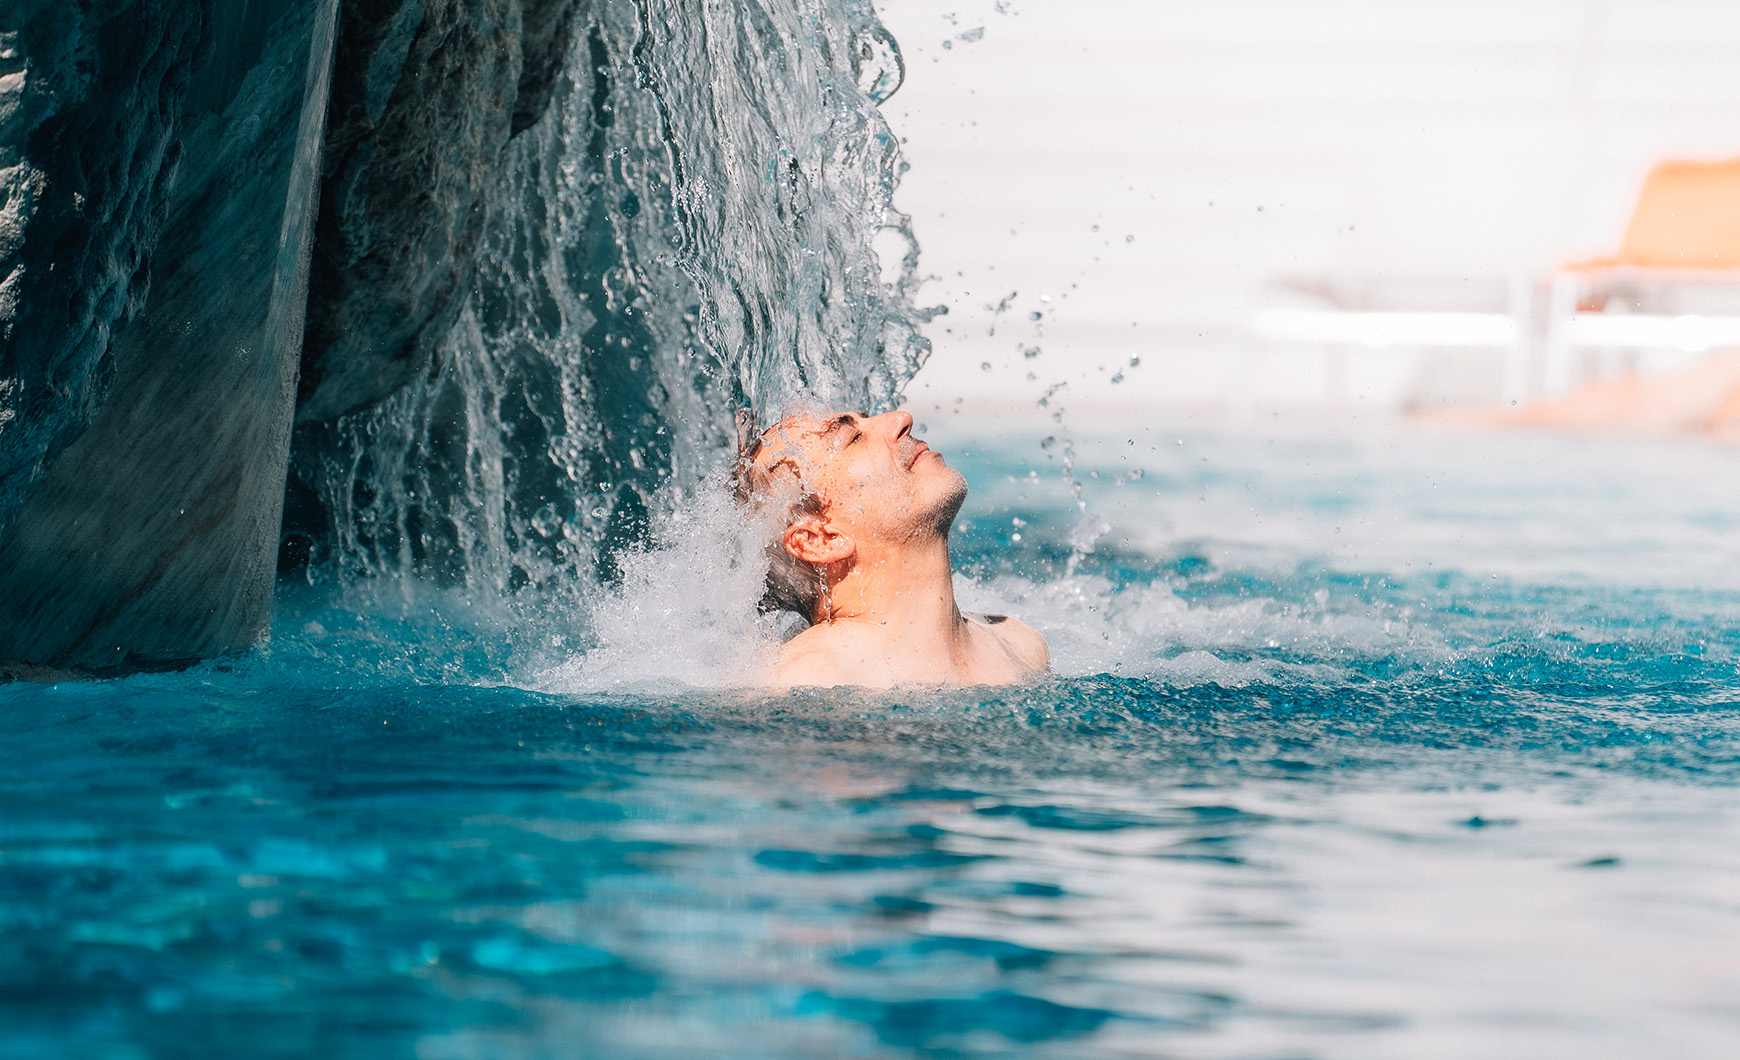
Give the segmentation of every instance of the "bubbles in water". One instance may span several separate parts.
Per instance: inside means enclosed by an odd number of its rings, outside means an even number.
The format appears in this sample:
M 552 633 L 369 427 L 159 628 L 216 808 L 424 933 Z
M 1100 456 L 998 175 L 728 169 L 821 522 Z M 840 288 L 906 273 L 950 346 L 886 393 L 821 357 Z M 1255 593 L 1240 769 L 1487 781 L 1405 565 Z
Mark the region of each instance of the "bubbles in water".
M 857 86 L 871 102 L 879 104 L 891 97 L 903 84 L 905 75 L 904 60 L 896 42 L 883 26 L 871 22 L 860 31 L 853 57 L 853 69 Z

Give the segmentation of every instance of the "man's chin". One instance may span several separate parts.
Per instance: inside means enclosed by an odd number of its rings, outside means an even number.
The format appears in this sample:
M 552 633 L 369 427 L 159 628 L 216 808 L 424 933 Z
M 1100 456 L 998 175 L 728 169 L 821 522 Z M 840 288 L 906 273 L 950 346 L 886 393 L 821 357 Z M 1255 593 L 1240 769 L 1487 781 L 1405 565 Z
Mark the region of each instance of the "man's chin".
M 965 478 L 959 472 L 952 469 L 946 469 L 950 480 L 945 491 L 939 484 L 939 496 L 937 502 L 931 509 L 931 524 L 939 535 L 947 536 L 968 494 L 968 488 Z

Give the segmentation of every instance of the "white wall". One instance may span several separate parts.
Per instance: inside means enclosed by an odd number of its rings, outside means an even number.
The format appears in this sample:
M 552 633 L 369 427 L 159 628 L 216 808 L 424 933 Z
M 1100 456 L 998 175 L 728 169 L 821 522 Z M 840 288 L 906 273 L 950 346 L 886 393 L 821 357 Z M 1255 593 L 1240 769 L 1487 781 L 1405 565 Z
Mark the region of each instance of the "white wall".
M 1328 364 L 1253 351 L 1244 326 L 1259 287 L 1277 274 L 1507 276 L 1613 248 L 1642 175 L 1662 155 L 1724 157 L 1740 153 L 1740 0 L 1011 0 L 881 0 L 876 6 L 907 56 L 908 82 L 884 107 L 911 164 L 896 202 L 912 216 L 931 283 L 925 300 L 950 307 L 929 329 L 937 353 L 910 390 L 914 410 L 1031 405 L 1043 387 L 1066 379 L 1075 408 L 1106 400 L 1218 407 L 1249 401 L 1314 401 L 1330 386 Z M 1010 312 L 995 320 L 989 306 L 1018 290 Z

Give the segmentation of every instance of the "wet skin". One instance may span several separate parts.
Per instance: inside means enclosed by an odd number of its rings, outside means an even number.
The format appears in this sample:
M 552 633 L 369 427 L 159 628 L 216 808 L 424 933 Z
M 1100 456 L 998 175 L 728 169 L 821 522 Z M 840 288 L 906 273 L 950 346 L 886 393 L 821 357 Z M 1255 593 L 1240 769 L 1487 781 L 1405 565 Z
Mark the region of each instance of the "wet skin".
M 946 537 L 968 489 L 963 477 L 911 432 L 913 418 L 903 411 L 873 416 L 845 413 L 794 416 L 767 430 L 755 462 L 775 473 L 794 475 L 821 499 L 821 512 L 800 515 L 782 534 L 780 545 L 794 556 L 824 569 L 828 590 L 812 626 L 784 645 L 766 681 L 772 687 L 856 685 L 869 687 L 986 685 L 1018 682 L 1047 671 L 1048 651 L 1041 635 L 1005 615 L 970 620 L 956 606 Z

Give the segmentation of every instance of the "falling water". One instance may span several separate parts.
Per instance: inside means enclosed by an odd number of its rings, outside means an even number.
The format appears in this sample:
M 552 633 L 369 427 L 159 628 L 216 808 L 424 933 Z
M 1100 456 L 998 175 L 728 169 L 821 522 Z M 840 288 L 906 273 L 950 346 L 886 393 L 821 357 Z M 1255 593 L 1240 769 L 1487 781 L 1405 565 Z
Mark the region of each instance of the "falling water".
M 533 588 L 560 595 L 618 575 L 621 549 L 645 540 L 654 519 L 696 489 L 729 451 L 733 410 L 748 407 L 765 418 L 796 398 L 855 408 L 889 408 L 929 350 L 918 331 L 916 243 L 890 200 L 904 163 L 877 107 L 902 81 L 901 55 L 865 0 L 761 0 L 727 5 L 698 0 L 610 0 L 581 11 L 550 107 L 511 142 L 488 200 L 477 280 L 420 375 L 383 403 L 299 434 L 294 481 L 319 498 L 330 545 L 307 572 L 353 585 L 405 573 L 502 595 Z M 879 261 L 874 245 L 904 247 L 900 261 Z

